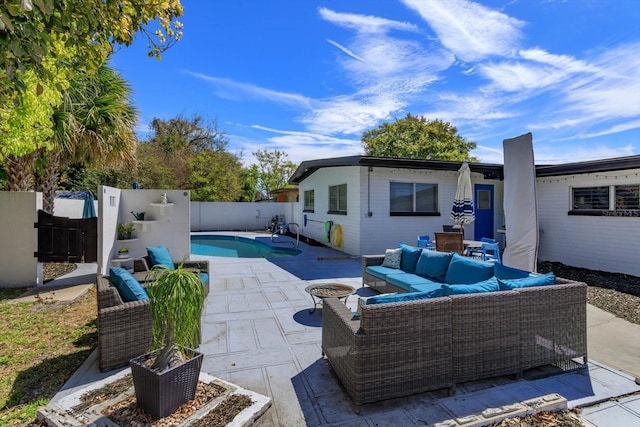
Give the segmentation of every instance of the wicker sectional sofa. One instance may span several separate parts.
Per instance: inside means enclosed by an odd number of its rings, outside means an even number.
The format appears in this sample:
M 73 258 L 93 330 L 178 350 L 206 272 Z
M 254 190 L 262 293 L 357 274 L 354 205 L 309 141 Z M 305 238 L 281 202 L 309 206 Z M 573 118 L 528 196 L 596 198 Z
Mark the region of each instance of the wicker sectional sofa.
M 531 287 L 513 290 L 435 297 L 419 300 L 363 305 L 359 317 L 336 299 L 326 299 L 324 303 L 322 333 L 322 350 L 359 411 L 359 405 L 447 387 L 451 394 L 458 383 L 505 375 L 519 375 L 526 369 L 551 364 L 572 364 L 587 361 L 586 315 L 586 284 L 556 277 L 554 285 Z M 363 268 L 373 260 L 363 260 Z

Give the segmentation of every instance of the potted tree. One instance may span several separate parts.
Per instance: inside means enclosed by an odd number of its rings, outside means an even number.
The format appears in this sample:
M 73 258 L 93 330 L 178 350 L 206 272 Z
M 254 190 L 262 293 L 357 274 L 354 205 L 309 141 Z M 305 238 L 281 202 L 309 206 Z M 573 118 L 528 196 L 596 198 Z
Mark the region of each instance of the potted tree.
M 134 224 L 130 222 L 126 222 L 128 223 L 122 223 L 117 225 L 118 240 L 124 240 L 131 239 L 132 233 L 134 230 Z
M 130 361 L 138 407 L 150 415 L 161 418 L 173 413 L 177 408 L 195 397 L 203 355 L 195 350 L 200 345 L 200 325 L 205 296 L 205 289 L 198 274 L 180 264 L 174 269 L 154 267 L 147 279 L 150 284 L 147 289 L 149 295 L 152 318 L 153 341 L 151 351 Z

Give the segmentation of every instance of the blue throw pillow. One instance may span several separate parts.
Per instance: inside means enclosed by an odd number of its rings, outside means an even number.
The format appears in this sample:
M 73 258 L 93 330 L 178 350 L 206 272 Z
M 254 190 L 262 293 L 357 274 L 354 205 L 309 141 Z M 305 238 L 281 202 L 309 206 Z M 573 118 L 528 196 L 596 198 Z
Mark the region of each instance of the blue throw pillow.
M 495 292 L 500 290 L 498 279 L 492 276 L 490 279 L 480 282 L 472 284 L 462 284 L 458 285 L 450 284 L 443 284 L 442 286 L 443 294 L 446 296 L 462 294 L 480 293 L 487 292 Z
M 400 267 L 404 272 L 414 273 L 417 263 L 423 249 L 407 245 L 401 242 L 398 247 L 402 249 L 402 253 L 401 258 Z
M 494 268 L 493 264 L 477 260 L 454 253 L 445 277 L 444 282 L 451 284 L 471 284 L 485 281 L 493 276 Z
M 118 291 L 124 303 L 125 302 L 144 300 L 148 300 L 149 298 L 146 291 L 134 277 L 125 269 L 118 267 L 111 267 L 109 276 L 111 281 Z
M 175 269 L 175 267 L 172 259 L 167 248 L 163 245 L 159 245 L 154 247 L 150 246 L 146 248 L 149 258 L 151 262 L 151 267 L 159 265 L 171 270 Z
M 494 263 L 494 276 L 500 279 L 517 279 L 524 278 L 528 277 L 532 275 L 530 272 L 512 267 L 506 266 L 500 263 Z
M 393 295 L 383 295 L 371 297 L 366 300 L 366 304 L 377 304 L 397 302 L 420 300 L 424 299 L 440 297 L 442 296 L 442 289 L 438 288 L 427 292 L 423 292 L 401 293 Z
M 415 274 L 426 276 L 442 282 L 444 279 L 451 260 L 454 253 L 432 251 L 434 250 L 423 249 L 416 266 Z
M 548 273 L 543 275 L 536 275 L 524 278 L 514 279 L 498 279 L 501 290 L 511 290 L 521 288 L 537 286 L 546 286 L 555 284 L 555 275 L 552 273 Z

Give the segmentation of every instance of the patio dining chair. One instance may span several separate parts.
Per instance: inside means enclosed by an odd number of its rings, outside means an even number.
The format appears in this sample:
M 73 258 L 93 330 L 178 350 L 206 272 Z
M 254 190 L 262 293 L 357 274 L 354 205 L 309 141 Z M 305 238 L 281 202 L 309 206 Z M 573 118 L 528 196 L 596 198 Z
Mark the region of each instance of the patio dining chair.
M 501 263 L 501 258 L 499 245 L 496 241 L 496 243 L 482 243 L 482 260 L 484 261 Z
M 435 248 L 433 244 L 434 243 L 430 241 L 430 236 L 428 235 L 419 235 L 417 241 L 417 247 L 420 247 L 433 250 Z
M 469 252 L 469 256 L 480 259 L 484 258 L 483 257 L 482 247 L 473 247 L 475 248 L 471 248 Z M 479 240 L 484 243 L 493 243 L 497 244 L 498 243 L 496 239 L 485 237 L 483 237 Z

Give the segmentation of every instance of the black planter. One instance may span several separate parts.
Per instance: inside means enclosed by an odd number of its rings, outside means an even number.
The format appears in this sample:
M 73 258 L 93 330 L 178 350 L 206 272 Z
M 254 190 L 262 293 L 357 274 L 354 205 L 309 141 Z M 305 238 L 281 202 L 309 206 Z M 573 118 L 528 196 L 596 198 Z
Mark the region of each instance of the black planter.
M 203 358 L 203 354 L 192 350 L 192 358 L 177 367 L 159 373 L 145 366 L 144 362 L 149 359 L 155 358 L 159 350 L 154 351 L 130 360 L 130 365 L 132 373 L 137 402 L 137 406 L 145 412 L 155 417 L 161 418 L 169 415 L 182 405 L 195 397 Z

